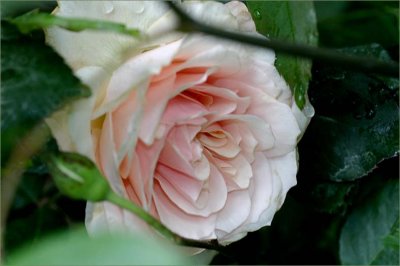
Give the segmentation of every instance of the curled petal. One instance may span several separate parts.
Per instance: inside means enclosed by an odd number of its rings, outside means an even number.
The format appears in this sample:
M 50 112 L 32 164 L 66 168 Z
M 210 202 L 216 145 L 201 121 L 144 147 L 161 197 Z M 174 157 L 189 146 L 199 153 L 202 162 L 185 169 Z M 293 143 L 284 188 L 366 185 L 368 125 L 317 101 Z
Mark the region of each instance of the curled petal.
M 254 21 L 252 19 L 251 15 L 248 10 L 245 4 L 241 2 L 237 1 L 231 1 L 225 4 L 225 6 L 229 9 L 231 13 L 236 19 L 238 23 L 239 29 L 240 31 L 247 32 L 256 32 L 256 29 Z

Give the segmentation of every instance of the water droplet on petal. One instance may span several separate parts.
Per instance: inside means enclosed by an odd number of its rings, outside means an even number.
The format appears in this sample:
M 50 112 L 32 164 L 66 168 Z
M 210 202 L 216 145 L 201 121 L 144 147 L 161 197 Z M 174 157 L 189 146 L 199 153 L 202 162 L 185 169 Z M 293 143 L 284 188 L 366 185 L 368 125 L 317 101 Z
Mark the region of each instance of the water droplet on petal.
M 307 101 L 304 107 L 303 112 L 306 117 L 313 117 L 315 113 L 315 111 L 313 107 L 310 103 L 311 102 Z
M 137 3 L 136 1 L 137 6 L 138 7 L 136 7 L 134 12 L 138 14 L 143 13 L 144 9 L 145 9 L 144 4 L 138 1 Z
M 103 7 L 103 11 L 105 14 L 109 14 L 113 12 L 114 8 L 114 6 L 112 2 L 108 1 L 106 1 L 105 3 L 104 1 Z
M 259 20 L 262 18 L 261 13 L 259 10 L 255 10 L 254 14 L 256 19 L 260 19 Z

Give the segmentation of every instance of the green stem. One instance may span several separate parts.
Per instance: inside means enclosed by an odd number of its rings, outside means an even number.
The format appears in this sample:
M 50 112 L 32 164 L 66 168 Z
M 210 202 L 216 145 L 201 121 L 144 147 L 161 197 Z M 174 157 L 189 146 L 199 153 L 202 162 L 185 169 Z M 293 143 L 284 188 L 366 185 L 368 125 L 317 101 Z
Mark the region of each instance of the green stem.
M 96 30 L 116 32 L 128 35 L 137 38 L 141 36 L 140 30 L 136 29 L 128 28 L 123 24 L 109 21 L 95 20 L 91 19 L 69 18 L 56 16 L 51 14 L 43 13 L 39 13 L 37 9 L 32 11 L 18 17 L 8 20 L 13 24 L 17 26 L 22 33 L 28 33 L 34 30 L 56 26 L 72 31 L 76 31 L 77 32 L 90 29 L 91 30 Z
M 110 192 L 107 197 L 106 200 L 107 200 L 115 204 L 124 209 L 128 210 L 143 220 L 149 225 L 155 229 L 168 239 L 174 241 L 176 241 L 176 235 L 152 216 L 140 207 L 136 205 L 130 201 L 120 196 L 113 192 Z
M 140 207 L 136 205 L 132 202 L 120 196 L 113 192 L 110 192 L 107 197 L 106 200 L 117 205 L 118 206 L 127 210 L 128 210 L 140 218 L 160 233 L 166 238 L 174 242 L 179 245 L 216 250 L 226 254 L 223 246 L 220 246 L 216 240 L 201 241 L 182 237 L 173 232 L 165 226 L 159 221 L 144 210 Z
M 1 192 L 1 248 L 0 257 L 3 258 L 3 245 L 4 235 L 8 213 L 23 173 L 29 161 L 29 159 L 39 151 L 48 139 L 50 135 L 50 131 L 44 122 L 40 122 L 20 140 L 16 144 L 4 169 L 2 169 Z

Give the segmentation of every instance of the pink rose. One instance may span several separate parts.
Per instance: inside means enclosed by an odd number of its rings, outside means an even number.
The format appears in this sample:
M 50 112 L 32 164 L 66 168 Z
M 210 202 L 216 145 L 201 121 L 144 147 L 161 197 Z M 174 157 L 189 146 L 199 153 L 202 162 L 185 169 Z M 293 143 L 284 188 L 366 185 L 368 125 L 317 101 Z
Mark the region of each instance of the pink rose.
M 196 239 L 216 239 L 223 244 L 227 244 L 242 238 L 249 232 L 270 224 L 275 213 L 282 205 L 288 190 L 296 184 L 297 161 L 296 146 L 312 114 L 312 106 L 303 113 L 296 106 L 289 88 L 274 66 L 275 55 L 272 51 L 221 40 L 198 34 L 188 35 L 176 33 L 156 38 L 161 31 L 172 28 L 176 21 L 172 12 L 159 2 L 71 2 L 59 2 L 57 15 L 103 19 L 121 22 L 138 29 L 152 38 L 151 41 L 139 40 L 112 33 L 86 32 L 74 33 L 56 28 L 48 29 L 48 41 L 66 60 L 80 78 L 93 89 L 93 97 L 76 102 L 47 120 L 62 150 L 81 152 L 93 159 L 117 192 L 143 207 L 173 231 L 184 237 Z M 239 2 L 224 4 L 213 2 L 183 2 L 184 9 L 195 17 L 220 27 L 257 35 L 253 21 L 245 5 Z M 106 202 L 93 204 L 89 202 L 87 206 L 86 223 L 90 234 L 100 230 L 147 230 L 147 225 L 130 213 Z

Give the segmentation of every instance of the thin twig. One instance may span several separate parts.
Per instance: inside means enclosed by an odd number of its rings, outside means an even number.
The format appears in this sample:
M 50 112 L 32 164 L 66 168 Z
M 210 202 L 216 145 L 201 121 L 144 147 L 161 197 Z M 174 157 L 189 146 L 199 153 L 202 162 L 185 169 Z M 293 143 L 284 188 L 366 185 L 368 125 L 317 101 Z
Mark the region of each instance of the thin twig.
M 265 39 L 224 30 L 209 26 L 192 18 L 177 5 L 170 1 L 166 2 L 179 17 L 181 23 L 178 29 L 185 32 L 202 32 L 217 37 L 270 49 L 287 54 L 316 60 L 317 61 L 327 63 L 345 68 L 368 72 L 373 72 L 379 74 L 387 75 L 397 77 L 399 76 L 399 67 L 398 63 L 392 62 L 385 62 L 374 58 L 349 55 L 342 53 L 332 49 L 322 48 L 300 44 L 294 44 L 283 41 L 270 39 Z
M 27 133 L 28 134 L 19 141 L 11 154 L 7 164 L 2 172 L 1 189 L 1 227 L 2 239 L 3 241 L 7 216 L 16 191 L 22 175 L 31 157 L 40 150 L 50 135 L 50 131 L 43 121 L 41 122 Z

